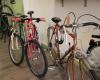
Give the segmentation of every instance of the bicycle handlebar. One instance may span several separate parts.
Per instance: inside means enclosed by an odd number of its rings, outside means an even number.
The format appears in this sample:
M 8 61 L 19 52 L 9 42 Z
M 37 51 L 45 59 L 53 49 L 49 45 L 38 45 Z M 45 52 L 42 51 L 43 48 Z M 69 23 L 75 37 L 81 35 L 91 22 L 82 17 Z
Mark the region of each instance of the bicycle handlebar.
M 13 17 L 12 20 L 13 21 L 17 22 L 15 21 L 20 22 L 25 22 L 26 20 L 30 20 L 30 18 L 26 18 L 18 17 Z M 32 20 L 36 20 L 36 22 L 45 21 L 45 19 L 43 18 L 32 18 Z
M 98 27 L 100 30 L 100 24 L 93 22 L 85 22 L 87 23 L 82 23 L 82 26 L 87 26 L 92 25 Z
M 45 21 L 45 18 L 33 18 L 31 19 L 36 21 L 36 22 Z M 26 19 L 22 19 L 22 21 L 29 20 L 30 20 L 30 18 L 24 18 Z
M 93 38 L 100 38 L 100 35 L 92 35 Z
M 70 24 L 69 26 L 65 25 L 62 25 L 62 27 L 65 26 L 65 28 L 72 28 L 77 27 L 75 28 L 83 26 L 88 26 L 92 25 L 99 28 L 100 30 L 100 24 L 93 22 L 85 22 L 87 23 L 77 24 Z M 95 38 L 100 38 L 100 35 L 91 35 Z M 62 38 L 61 41 L 57 41 L 59 44 L 60 42 L 63 43 L 63 42 Z M 68 30 L 67 32 L 69 33 Z

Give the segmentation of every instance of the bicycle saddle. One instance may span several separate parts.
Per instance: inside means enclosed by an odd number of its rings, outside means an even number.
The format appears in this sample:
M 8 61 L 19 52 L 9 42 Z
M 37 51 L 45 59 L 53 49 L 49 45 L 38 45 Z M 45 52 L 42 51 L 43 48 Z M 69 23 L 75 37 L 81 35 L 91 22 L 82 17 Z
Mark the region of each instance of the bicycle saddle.
M 27 14 L 32 15 L 34 12 L 35 11 L 28 11 Z
M 58 17 L 53 17 L 51 20 L 55 23 L 58 23 L 62 20 Z

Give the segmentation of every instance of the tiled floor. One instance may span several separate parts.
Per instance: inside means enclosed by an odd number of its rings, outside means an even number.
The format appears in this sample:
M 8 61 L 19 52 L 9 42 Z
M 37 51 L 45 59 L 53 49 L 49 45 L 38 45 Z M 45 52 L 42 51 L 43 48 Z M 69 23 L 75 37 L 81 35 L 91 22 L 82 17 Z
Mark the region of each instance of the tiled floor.
M 26 62 L 24 60 L 24 62 L 20 67 L 16 66 L 11 62 L 8 51 L 8 40 L 5 44 L 4 41 L 0 40 L 0 80 L 65 80 L 65 77 L 64 70 L 61 69 L 61 70 L 57 68 L 56 70 L 54 66 L 54 68 L 49 68 L 49 69 L 46 75 L 43 79 L 38 79 L 30 72 L 28 67 L 27 66 Z
M 0 42 L 0 80 L 66 80 L 66 77 L 65 70 L 60 68 L 61 69 L 57 68 L 53 67 L 55 68 L 49 68 L 49 69 L 45 77 L 41 79 L 37 79 L 29 70 L 27 66 L 25 60 L 24 62 L 20 67 L 16 66 L 11 62 L 8 52 L 8 40 L 5 44 L 1 39 Z

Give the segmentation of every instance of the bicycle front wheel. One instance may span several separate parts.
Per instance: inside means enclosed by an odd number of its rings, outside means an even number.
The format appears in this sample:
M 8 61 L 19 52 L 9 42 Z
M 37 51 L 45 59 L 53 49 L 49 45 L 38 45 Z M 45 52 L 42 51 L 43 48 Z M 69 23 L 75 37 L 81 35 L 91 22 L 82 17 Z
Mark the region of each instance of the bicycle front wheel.
M 11 60 L 14 64 L 18 66 L 19 65 L 23 62 L 24 56 L 24 47 L 23 40 L 16 34 L 14 34 L 10 36 L 9 45 L 8 44 L 9 53 Z
M 89 47 L 87 51 L 87 55 L 88 53 L 90 55 L 88 59 L 91 66 L 94 67 L 98 67 L 96 68 L 100 67 L 100 60 L 99 62 L 100 56 L 100 41 L 98 41 L 94 43 L 96 45 L 90 46 Z M 91 62 L 92 62 L 92 63 L 91 64 Z
M 26 51 L 27 49 L 26 54 L 26 60 L 29 68 L 33 74 L 39 78 L 40 78 L 44 77 L 47 71 L 48 67 L 47 59 L 45 53 L 43 49 L 40 45 L 36 40 L 31 40 L 33 41 L 30 41 L 26 47 Z
M 94 80 L 94 79 L 88 68 L 84 62 L 84 61 L 80 59 L 81 60 L 75 60 L 74 58 L 74 62 L 71 60 L 68 61 L 66 65 L 66 74 L 67 80 Z
M 56 43 L 55 39 L 56 35 L 54 32 L 55 32 L 54 29 L 53 25 L 52 27 L 51 25 L 50 28 L 49 26 L 47 30 L 48 44 L 48 49 L 47 53 L 48 51 L 48 56 L 50 65 L 55 65 L 56 60 L 60 59 L 58 57 L 59 52 L 57 55 L 57 48 L 58 44 L 57 46 L 55 45 Z

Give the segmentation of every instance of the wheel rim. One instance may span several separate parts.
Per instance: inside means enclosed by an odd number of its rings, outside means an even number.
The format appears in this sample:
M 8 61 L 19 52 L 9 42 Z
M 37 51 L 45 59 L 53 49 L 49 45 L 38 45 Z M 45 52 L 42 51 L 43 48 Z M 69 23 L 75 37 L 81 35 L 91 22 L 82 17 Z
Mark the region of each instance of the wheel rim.
M 32 72 L 36 75 L 42 75 L 44 72 L 45 67 L 45 63 L 43 55 L 41 50 L 40 47 L 35 44 L 36 43 L 31 43 L 28 47 L 28 54 L 29 66 Z
M 22 55 L 22 46 L 20 41 L 17 37 L 13 37 L 13 38 L 10 43 L 10 54 L 11 58 L 14 63 L 19 63 L 21 61 Z

